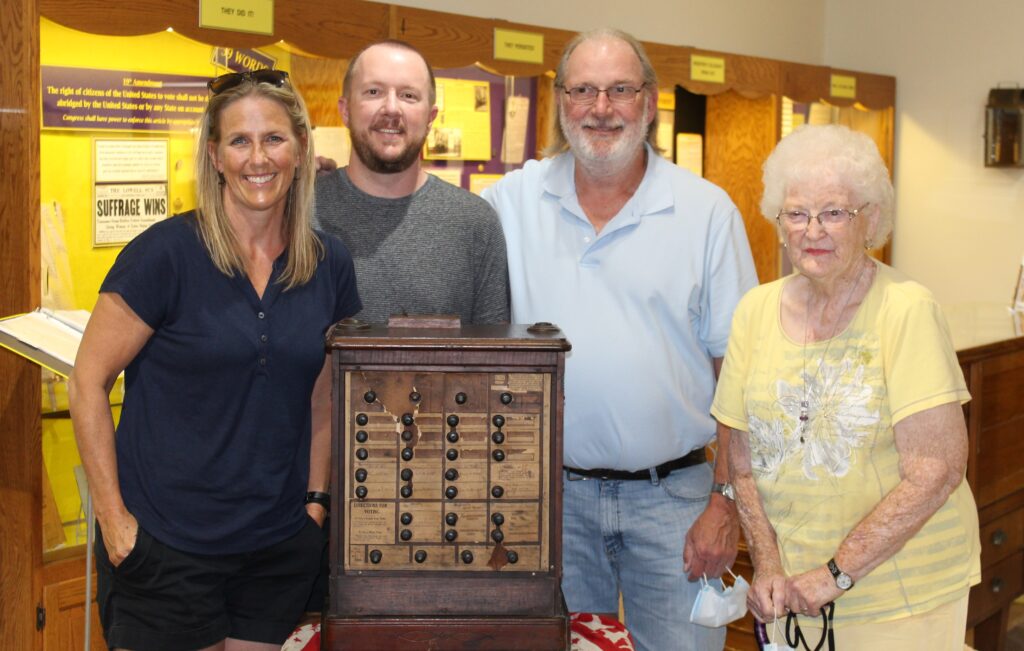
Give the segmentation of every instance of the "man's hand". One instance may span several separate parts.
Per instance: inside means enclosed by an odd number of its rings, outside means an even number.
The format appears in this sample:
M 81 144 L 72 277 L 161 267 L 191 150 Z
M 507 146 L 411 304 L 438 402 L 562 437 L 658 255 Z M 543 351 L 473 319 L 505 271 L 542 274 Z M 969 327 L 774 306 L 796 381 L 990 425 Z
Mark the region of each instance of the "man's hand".
M 315 156 L 316 166 L 316 172 L 318 176 L 330 174 L 338 169 L 337 162 L 333 159 L 319 155 Z
M 687 533 L 684 550 L 684 568 L 692 582 L 704 574 L 710 577 L 720 577 L 733 563 L 736 557 L 739 534 L 739 524 L 735 505 L 721 494 L 713 493 L 705 510 L 697 519 Z
M 135 517 L 130 513 L 126 511 L 121 515 L 115 518 L 105 518 L 100 524 L 104 544 L 109 560 L 115 568 L 119 566 L 134 548 L 137 541 L 139 526 Z

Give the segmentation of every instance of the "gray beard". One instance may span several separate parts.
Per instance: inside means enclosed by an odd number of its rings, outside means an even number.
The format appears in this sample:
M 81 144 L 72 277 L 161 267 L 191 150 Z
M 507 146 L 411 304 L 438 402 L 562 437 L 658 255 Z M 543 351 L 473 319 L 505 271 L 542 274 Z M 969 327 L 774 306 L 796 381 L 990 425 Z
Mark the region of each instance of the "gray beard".
M 405 171 L 418 161 L 420 152 L 426 139 L 426 135 L 417 143 L 409 146 L 399 158 L 391 160 L 381 159 L 364 140 L 354 136 L 354 132 L 350 132 L 353 150 L 356 156 L 366 168 L 375 173 L 384 174 L 396 174 Z

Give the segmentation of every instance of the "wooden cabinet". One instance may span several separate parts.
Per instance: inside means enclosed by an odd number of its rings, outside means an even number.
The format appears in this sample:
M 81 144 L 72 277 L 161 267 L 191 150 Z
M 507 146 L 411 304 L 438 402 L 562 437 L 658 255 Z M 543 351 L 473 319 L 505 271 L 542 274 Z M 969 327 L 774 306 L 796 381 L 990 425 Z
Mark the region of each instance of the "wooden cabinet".
M 42 630 L 42 651 L 70 651 L 83 649 L 85 640 L 85 614 L 86 598 L 85 561 L 84 556 L 46 564 L 43 573 L 42 603 L 45 615 L 45 625 Z M 93 572 L 90 601 L 91 605 L 90 613 L 91 625 L 89 650 L 102 651 L 106 649 L 95 601 L 96 578 Z
M 970 448 L 967 477 L 978 505 L 981 543 L 982 582 L 971 590 L 967 625 L 974 628 L 974 646 L 985 651 L 1000 651 L 1006 648 L 1006 632 L 1010 603 L 1024 592 L 1024 464 L 1020 463 L 1024 455 L 1024 346 L 1020 316 L 1009 315 L 1004 306 L 968 305 L 948 310 L 960 361 L 973 399 L 965 407 Z
M 324 649 L 339 651 L 400 649 L 407 651 L 505 650 L 560 651 L 569 647 L 568 619 L 561 591 L 561 439 L 564 357 L 571 345 L 552 324 L 459 326 L 457 318 L 393 317 L 387 327 L 344 322 L 337 325 L 329 342 L 333 368 L 331 545 L 329 603 L 323 619 Z

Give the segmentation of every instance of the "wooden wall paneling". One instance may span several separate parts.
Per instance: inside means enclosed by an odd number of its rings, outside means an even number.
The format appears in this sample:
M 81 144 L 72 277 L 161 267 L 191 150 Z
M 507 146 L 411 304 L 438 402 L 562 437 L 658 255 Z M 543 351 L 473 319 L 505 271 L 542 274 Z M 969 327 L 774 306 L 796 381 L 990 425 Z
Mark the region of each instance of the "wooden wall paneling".
M 388 5 L 360 0 L 275 0 L 275 40 L 281 39 L 299 46 L 309 53 L 337 59 L 347 59 L 369 44 L 390 37 L 391 14 Z
M 733 91 L 708 97 L 704 160 L 705 178 L 726 190 L 737 206 L 743 216 L 759 279 L 763 283 L 778 278 L 780 265 L 777 232 L 774 225 L 760 215 L 759 204 L 762 192 L 761 167 L 778 140 L 779 120 L 778 97 L 768 96 L 757 99 L 748 99 Z
M 84 648 L 85 622 L 85 561 L 84 556 L 72 559 L 47 563 L 43 571 L 43 602 L 47 615 L 47 624 L 43 631 L 42 651 L 78 651 Z M 106 650 L 98 612 L 95 603 L 96 577 L 93 571 L 90 607 L 91 629 L 89 650 L 102 651 Z
M 855 106 L 839 107 L 837 123 L 847 126 L 853 130 L 867 135 L 873 139 L 883 160 L 891 173 L 893 168 L 893 111 L 891 107 L 879 110 L 868 110 Z
M 858 103 L 853 105 L 839 108 L 837 123 L 847 126 L 853 130 L 867 135 L 873 139 L 892 178 L 894 167 L 894 110 L 891 106 L 877 110 L 869 110 Z M 882 247 L 874 248 L 869 251 L 870 255 L 886 263 L 891 261 L 891 241 L 898 231 L 898 227 L 894 227 L 890 240 Z
M 186 25 L 196 25 L 198 21 L 198 0 L 181 0 L 177 2 L 169 2 L 165 0 L 79 0 L 75 2 L 67 2 L 63 0 L 38 0 L 40 13 L 47 18 L 64 26 L 88 33 L 123 36 L 156 33 L 170 27 L 182 32 Z M 269 41 L 265 37 L 254 37 L 261 45 Z M 229 36 L 228 32 L 223 32 L 225 37 Z
M 782 64 L 778 61 L 764 58 L 738 55 L 726 55 L 726 67 L 727 82 L 731 82 L 731 89 L 744 97 L 753 98 L 759 98 L 768 95 L 777 95 L 781 86 Z
M 43 602 L 47 615 L 47 622 L 43 634 L 43 651 L 70 651 L 83 649 L 85 638 L 84 616 L 85 612 L 85 579 L 83 575 L 57 583 L 50 583 L 45 586 L 43 593 Z M 89 650 L 94 651 L 103 651 L 107 648 L 104 639 L 98 612 L 93 602 L 90 613 L 91 625 Z M 95 601 L 95 576 L 94 574 L 90 603 Z
M 74 3 L 63 0 L 38 0 L 42 15 L 62 25 L 89 33 L 124 36 L 154 33 L 172 27 L 176 32 L 204 43 L 235 47 L 253 48 L 283 40 L 297 45 L 309 53 L 346 59 L 367 44 L 389 37 L 389 5 L 361 0 L 276 0 L 275 5 L 274 35 L 270 36 L 201 28 L 197 26 L 199 13 L 198 0 L 78 0 Z
M 778 93 L 781 86 L 781 62 L 769 59 L 700 50 L 691 50 L 688 55 L 701 55 L 722 58 L 725 62 L 725 83 L 704 82 L 690 79 L 689 71 L 690 61 L 686 62 L 687 69 L 685 79 L 679 84 L 691 92 L 710 96 L 729 91 L 733 91 L 745 97 L 756 98 Z
M 293 54 L 291 60 L 290 79 L 305 101 L 313 126 L 344 126 L 339 112 L 338 101 L 342 94 L 342 84 L 348 61 L 339 59 L 309 57 Z
M 1024 374 L 1024 350 L 981 362 L 983 378 L 980 391 L 972 391 L 972 396 L 984 406 L 980 411 L 980 435 L 985 444 L 978 454 L 977 482 L 973 487 L 979 508 L 983 508 L 1004 496 L 1024 488 L 1024 468 L 1019 461 L 1024 455 L 1024 439 L 1020 435 L 1024 425 L 1024 409 L 1021 405 L 1020 377 Z
M 556 101 L 553 76 L 543 75 L 538 78 L 537 89 L 537 111 L 536 115 L 537 159 L 543 158 L 543 151 L 550 144 L 556 123 Z
M 969 448 L 968 453 L 968 466 L 966 476 L 968 482 L 976 494 L 978 483 L 977 457 L 981 452 L 981 416 L 984 404 L 982 364 L 961 364 L 972 400 L 963 405 L 967 427 Z
M 644 46 L 650 60 L 657 74 L 659 85 L 663 88 L 679 85 L 684 86 L 690 80 L 690 58 L 693 48 L 685 46 L 675 46 L 656 43 L 645 42 Z
M 4 250 L 0 257 L 0 316 L 21 313 L 37 307 L 40 299 L 39 78 L 39 14 L 36 0 L 6 0 L 0 13 L 0 53 L 5 64 L 0 67 L 0 241 Z M 39 650 L 42 638 L 35 628 L 36 609 L 41 597 L 42 535 L 42 479 L 40 368 L 6 351 L 0 351 L 0 523 L 0 628 L 0 643 L 5 649 Z
M 785 62 L 780 62 L 781 70 L 781 94 L 797 102 L 806 103 L 823 101 L 836 106 L 846 107 L 858 104 L 871 110 L 891 109 L 895 103 L 895 77 L 811 65 Z M 856 99 L 831 97 L 831 74 L 851 76 L 856 79 Z
M 770 59 L 699 50 L 684 46 L 675 46 L 652 43 L 644 43 L 661 85 L 678 84 L 691 92 L 704 95 L 715 95 L 732 90 L 746 97 L 754 98 L 778 93 L 781 86 L 782 62 Z M 725 59 L 725 82 L 719 83 L 691 80 L 691 59 L 692 55 L 703 55 Z
M 794 63 L 786 63 L 783 67 L 781 78 L 782 85 L 781 90 L 782 95 L 800 103 L 808 103 L 817 102 L 824 98 L 828 97 L 830 84 L 829 69 L 825 67 Z
M 253 35 L 197 27 L 198 0 L 38 0 L 42 15 L 68 27 L 95 34 L 130 35 L 154 33 L 172 26 L 177 32 L 204 43 L 236 47 L 256 47 L 283 40 L 311 54 L 342 59 L 348 58 L 367 44 L 389 37 L 407 40 L 425 52 L 432 64 L 437 68 L 463 67 L 477 62 L 501 75 L 535 76 L 554 69 L 565 44 L 575 32 L 518 23 L 359 0 L 276 0 L 275 5 L 275 32 L 273 36 Z M 781 93 L 801 102 L 829 99 L 829 68 L 712 51 L 699 51 L 686 46 L 644 43 L 663 83 L 679 83 L 692 92 L 712 94 L 733 90 L 749 98 Z M 493 60 L 493 29 L 497 27 L 544 34 L 544 64 L 527 64 Z M 895 79 L 888 76 L 838 70 L 835 72 L 857 76 L 859 103 L 874 109 L 893 105 L 895 94 Z M 726 82 L 720 85 L 690 80 L 690 56 L 697 53 L 726 59 Z M 852 100 L 834 99 L 835 104 L 848 105 Z
M 496 20 L 472 17 L 407 7 L 396 7 L 396 28 L 395 37 L 411 43 L 427 54 L 431 64 L 436 68 L 455 68 L 478 63 L 497 74 L 517 76 L 537 76 L 555 68 L 564 45 L 574 36 L 574 32 Z M 495 27 L 544 34 L 544 64 L 530 64 L 496 60 L 493 56 L 493 31 Z
M 874 110 L 886 109 L 895 105 L 895 77 L 838 69 L 830 69 L 830 74 L 837 74 L 851 76 L 856 79 L 856 102 L 869 109 Z

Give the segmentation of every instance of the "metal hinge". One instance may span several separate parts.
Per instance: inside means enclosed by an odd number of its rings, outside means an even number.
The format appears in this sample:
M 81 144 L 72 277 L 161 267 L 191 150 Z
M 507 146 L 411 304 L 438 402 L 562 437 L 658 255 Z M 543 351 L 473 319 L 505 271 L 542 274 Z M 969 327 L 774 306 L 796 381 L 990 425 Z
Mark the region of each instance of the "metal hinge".
M 41 606 L 37 606 L 36 615 L 36 629 L 40 631 L 45 627 L 46 621 L 46 609 Z

